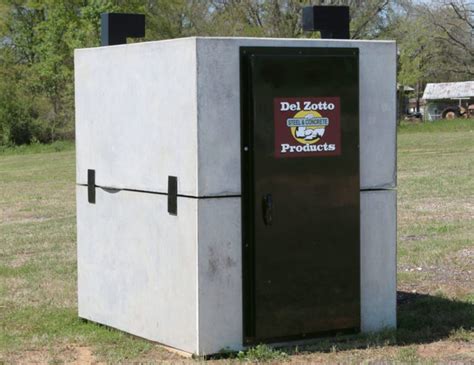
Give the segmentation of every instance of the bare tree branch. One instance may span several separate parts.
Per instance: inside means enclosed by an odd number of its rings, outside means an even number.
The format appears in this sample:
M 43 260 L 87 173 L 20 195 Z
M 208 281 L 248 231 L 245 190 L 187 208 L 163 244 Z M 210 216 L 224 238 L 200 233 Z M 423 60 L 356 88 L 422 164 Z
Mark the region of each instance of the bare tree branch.
M 472 29 L 474 29 L 474 26 L 472 22 L 471 24 L 469 17 L 462 13 L 455 3 L 454 2 L 450 2 L 450 5 L 459 18 L 460 19 L 466 22 L 471 28 Z M 468 9 L 464 9 L 465 14 L 467 10 Z
M 441 28 L 448 37 L 457 45 L 468 52 L 470 55 L 474 56 L 474 50 L 469 47 L 463 42 L 459 40 L 442 24 L 435 21 L 434 23 L 437 27 Z M 445 41 L 447 40 L 445 39 L 444 39 Z
M 373 20 L 372 18 L 376 16 L 386 8 L 389 3 L 389 0 L 385 0 L 382 4 L 376 6 L 373 12 L 367 16 L 364 22 L 355 30 L 351 36 L 352 39 L 357 39 L 368 24 Z

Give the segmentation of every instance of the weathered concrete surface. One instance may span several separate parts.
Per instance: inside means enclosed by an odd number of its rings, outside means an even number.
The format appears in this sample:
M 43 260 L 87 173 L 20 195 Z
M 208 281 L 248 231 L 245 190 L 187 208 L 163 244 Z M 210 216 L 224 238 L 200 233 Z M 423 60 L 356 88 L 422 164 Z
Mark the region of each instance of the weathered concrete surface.
M 220 198 L 218 199 L 200 199 L 198 205 L 198 263 L 199 283 L 198 287 L 199 297 L 199 354 L 205 354 L 216 353 L 225 348 L 236 350 L 242 349 L 243 330 L 242 299 L 242 261 L 241 198 Z
M 311 47 L 357 47 L 360 51 L 360 165 L 361 185 L 362 189 L 394 187 L 396 183 L 395 172 L 396 139 L 395 102 L 396 47 L 394 42 L 298 39 L 230 38 L 187 38 L 183 39 L 79 50 L 75 52 L 76 104 L 77 182 L 83 184 L 87 182 L 87 169 L 95 169 L 97 184 L 102 186 L 166 192 L 168 175 L 178 176 L 180 194 L 198 196 L 237 195 L 241 194 L 240 179 L 240 93 L 239 46 Z
M 192 353 L 198 353 L 197 242 L 197 199 L 178 198 L 178 216 L 169 215 L 167 211 L 167 197 L 163 195 L 96 189 L 96 204 L 89 204 L 87 200 L 87 187 L 77 186 L 78 282 L 78 304 L 80 317 L 100 323 Z
M 167 192 L 168 175 L 178 176 L 179 193 L 194 196 L 197 189 L 197 150 L 196 61 L 195 38 L 175 40 L 76 50 L 75 55 L 76 152 L 77 156 L 77 183 L 87 184 L 87 169 L 96 169 L 96 183 L 101 186 Z
M 386 190 L 384 191 L 369 191 L 361 192 L 361 325 L 361 331 L 366 332 L 378 331 L 386 328 L 396 328 L 396 275 L 397 271 L 396 262 L 396 190 Z

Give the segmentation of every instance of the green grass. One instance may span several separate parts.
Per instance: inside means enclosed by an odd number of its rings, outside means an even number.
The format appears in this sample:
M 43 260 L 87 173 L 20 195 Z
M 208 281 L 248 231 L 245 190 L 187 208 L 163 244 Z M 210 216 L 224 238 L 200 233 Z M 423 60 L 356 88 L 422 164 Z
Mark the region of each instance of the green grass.
M 474 120 L 460 120 L 454 121 L 441 121 L 416 125 L 409 125 L 402 128 L 399 134 L 398 169 L 399 249 L 399 264 L 406 267 L 418 265 L 423 268 L 440 265 L 448 268 L 450 263 L 463 269 L 463 260 L 469 263 L 465 257 L 455 255 L 462 250 L 471 248 L 474 241 L 474 222 L 473 218 L 474 190 Z M 410 279 L 409 275 L 401 280 L 402 284 Z M 440 128 L 436 134 L 434 128 Z M 446 286 L 447 292 L 453 292 Z M 423 127 L 428 131 L 423 133 Z M 433 275 L 435 270 L 430 269 Z
M 395 357 L 393 360 L 400 363 L 407 364 L 412 364 L 419 363 L 421 359 L 419 357 L 417 353 L 417 348 L 413 346 L 409 346 L 411 347 L 404 347 L 400 348 Z
M 412 122 L 402 121 L 398 128 L 399 134 L 412 133 L 429 133 L 452 132 L 457 132 L 474 131 L 474 119 L 463 119 L 447 120 L 439 120 L 431 122 Z
M 0 146 L 0 156 L 12 155 L 25 154 L 32 154 L 41 153 L 54 152 L 69 151 L 74 149 L 74 143 L 70 141 L 57 141 L 50 144 L 46 144 L 34 143 L 26 145 L 14 146 Z
M 474 126 L 473 119 L 417 124 L 403 123 L 398 131 L 398 285 L 401 292 L 398 314 L 398 330 L 366 335 L 338 336 L 321 339 L 310 345 L 277 349 L 261 345 L 243 352 L 210 361 L 215 363 L 242 362 L 279 362 L 315 363 L 389 362 L 406 363 L 423 362 L 474 361 L 472 349 L 474 344 Z M 58 142 L 52 145 L 34 145 L 0 149 L 0 362 L 29 362 L 60 363 L 88 356 L 84 361 L 103 360 L 111 362 L 124 361 L 176 361 L 181 359 L 153 343 L 92 323 L 80 320 L 77 316 L 76 287 L 75 178 L 74 145 L 69 142 Z M 189 359 L 184 362 L 203 361 Z
M 260 362 L 275 361 L 283 362 L 287 359 L 288 355 L 284 352 L 280 350 L 272 348 L 263 344 L 261 344 L 256 346 L 245 351 L 240 351 L 237 355 L 237 359 L 244 361 Z
M 125 334 L 119 331 L 109 329 L 94 323 L 90 323 L 79 319 L 75 308 L 55 308 L 51 306 L 31 307 L 27 306 L 19 309 L 6 310 L 2 321 L 8 330 L 0 334 L 0 347 L 9 351 L 32 347 L 48 348 L 69 343 L 82 344 L 89 344 L 93 343 L 96 348 L 97 353 L 111 361 L 115 361 L 132 358 L 151 348 L 152 344 Z
M 39 348 L 46 352 L 49 359 L 59 358 L 68 359 L 68 351 L 55 353 L 54 349 L 72 344 L 76 346 L 93 346 L 97 357 L 113 361 L 132 359 L 154 346 L 150 343 L 102 326 L 80 320 L 77 315 L 76 282 L 75 184 L 74 144 L 70 143 L 56 144 L 50 146 L 32 145 L 23 148 L 3 150 L 0 159 L 0 295 L 0 362 L 16 359 L 15 354 L 31 348 Z

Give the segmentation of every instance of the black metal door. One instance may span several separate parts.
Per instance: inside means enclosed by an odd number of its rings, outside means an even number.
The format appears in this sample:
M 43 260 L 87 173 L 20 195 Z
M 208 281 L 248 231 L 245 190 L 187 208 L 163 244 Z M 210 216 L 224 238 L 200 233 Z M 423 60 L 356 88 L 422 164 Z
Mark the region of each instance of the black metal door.
M 360 325 L 359 135 L 358 102 L 358 49 L 256 48 L 241 48 L 242 155 L 243 227 L 244 342 L 248 344 L 312 336 L 335 331 L 358 330 Z

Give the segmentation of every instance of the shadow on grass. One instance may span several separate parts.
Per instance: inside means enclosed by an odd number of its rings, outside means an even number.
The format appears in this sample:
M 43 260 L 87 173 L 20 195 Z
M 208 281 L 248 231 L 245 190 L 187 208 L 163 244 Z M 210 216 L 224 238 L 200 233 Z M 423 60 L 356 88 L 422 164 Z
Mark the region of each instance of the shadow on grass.
M 384 346 L 409 345 L 429 343 L 449 338 L 462 341 L 469 341 L 473 335 L 471 331 L 474 330 L 474 303 L 455 300 L 439 296 L 397 292 L 398 318 L 397 330 L 388 330 L 375 333 L 351 335 L 339 335 L 317 339 L 310 344 L 295 346 L 287 346 L 281 349 L 288 354 L 319 352 L 330 352 L 370 348 Z
M 423 294 L 416 294 L 405 292 L 397 292 L 398 312 L 398 329 L 396 333 L 398 344 L 414 344 L 432 342 L 439 340 L 445 339 L 456 334 L 456 331 L 470 330 L 474 330 L 474 304 L 468 302 L 456 300 L 440 296 L 434 296 Z

